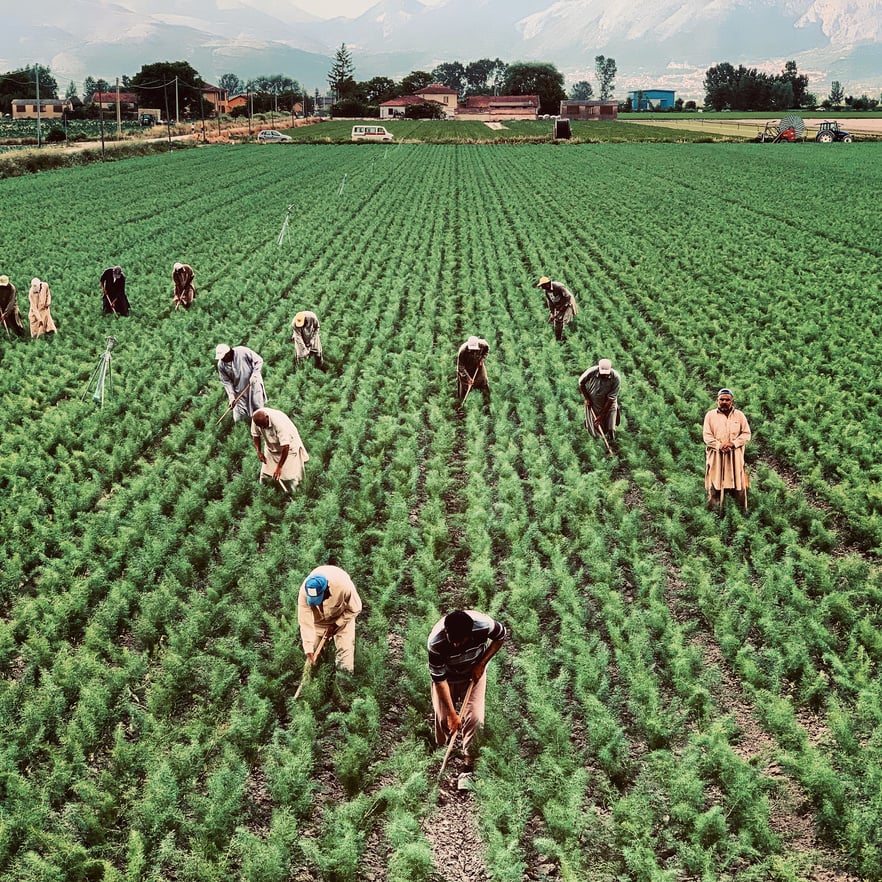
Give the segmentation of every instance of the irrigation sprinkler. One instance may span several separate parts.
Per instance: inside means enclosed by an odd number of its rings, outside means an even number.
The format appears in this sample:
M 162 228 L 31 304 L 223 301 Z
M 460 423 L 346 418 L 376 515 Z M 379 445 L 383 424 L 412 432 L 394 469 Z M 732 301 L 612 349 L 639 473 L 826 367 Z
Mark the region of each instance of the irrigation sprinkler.
M 343 193 L 345 186 L 347 182 L 348 174 L 344 174 L 344 175 L 337 193 L 338 198 Z
M 294 206 L 294 203 L 288 205 L 283 224 L 277 242 L 277 246 L 281 246 L 283 242 L 288 229 L 290 214 Z
M 99 360 L 92 374 L 82 399 L 92 390 L 92 398 L 103 407 L 107 389 L 112 394 L 111 359 L 111 352 L 118 342 L 117 338 L 109 335 L 106 339 L 106 347 Z

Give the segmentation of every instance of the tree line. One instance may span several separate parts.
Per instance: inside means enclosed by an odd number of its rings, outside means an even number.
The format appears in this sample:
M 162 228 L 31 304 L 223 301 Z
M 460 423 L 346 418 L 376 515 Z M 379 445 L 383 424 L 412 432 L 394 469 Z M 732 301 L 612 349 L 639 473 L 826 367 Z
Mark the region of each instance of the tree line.
M 554 64 L 546 62 L 504 62 L 499 58 L 485 58 L 465 63 L 457 60 L 440 63 L 430 71 L 414 70 L 399 81 L 381 76 L 358 82 L 354 77 L 355 67 L 351 52 L 344 42 L 337 51 L 328 74 L 328 83 L 336 98 L 332 112 L 342 116 L 367 116 L 379 114 L 379 104 L 401 97 L 414 94 L 432 84 L 440 84 L 456 91 L 458 100 L 462 101 L 471 96 L 494 95 L 538 95 L 540 104 L 539 112 L 557 114 L 561 101 L 568 97 L 584 100 L 593 98 L 593 85 L 585 79 L 576 83 L 568 96 L 564 86 L 564 77 Z M 600 101 L 612 98 L 614 80 L 617 70 L 615 60 L 599 55 L 595 59 Z M 426 105 L 414 105 L 406 109 L 406 115 L 418 117 L 439 116 L 443 111 L 436 105 L 426 101 Z

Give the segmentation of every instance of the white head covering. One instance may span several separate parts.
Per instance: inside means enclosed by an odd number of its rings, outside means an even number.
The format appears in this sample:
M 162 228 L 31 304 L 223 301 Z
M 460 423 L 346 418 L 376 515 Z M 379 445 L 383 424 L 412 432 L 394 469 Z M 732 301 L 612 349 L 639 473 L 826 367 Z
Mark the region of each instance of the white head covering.
M 473 335 L 468 338 L 467 343 L 467 348 L 470 350 L 476 350 L 480 349 L 480 341 L 478 337 Z
M 231 347 L 225 344 L 218 344 L 215 349 L 215 359 L 218 361 L 222 359 L 227 353 L 231 351 Z
M 598 373 L 601 375 L 607 375 L 611 373 L 612 368 L 612 364 L 610 359 L 603 358 L 599 360 L 598 365 Z

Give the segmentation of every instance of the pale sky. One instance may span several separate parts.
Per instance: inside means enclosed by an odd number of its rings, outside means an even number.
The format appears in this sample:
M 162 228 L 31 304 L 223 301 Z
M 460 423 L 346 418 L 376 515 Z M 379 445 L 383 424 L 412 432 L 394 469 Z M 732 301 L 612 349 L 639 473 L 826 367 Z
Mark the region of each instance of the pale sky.
M 379 0 L 290 0 L 293 5 L 321 18 L 331 18 L 339 16 L 354 18 L 360 15 L 376 4 Z M 445 0 L 419 0 L 424 6 L 440 5 Z

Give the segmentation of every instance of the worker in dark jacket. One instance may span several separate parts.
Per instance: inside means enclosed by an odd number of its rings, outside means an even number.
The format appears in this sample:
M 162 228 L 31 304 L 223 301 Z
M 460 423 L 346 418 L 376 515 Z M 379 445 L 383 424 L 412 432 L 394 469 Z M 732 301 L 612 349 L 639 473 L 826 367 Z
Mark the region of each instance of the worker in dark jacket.
M 485 363 L 486 358 L 489 352 L 489 344 L 482 338 L 472 335 L 459 349 L 457 355 L 457 398 L 462 401 L 471 388 L 481 389 L 489 394 L 489 383 Z
M 614 441 L 616 428 L 619 422 L 619 404 L 620 374 L 612 368 L 611 360 L 604 358 L 599 360 L 598 364 L 586 370 L 579 378 L 578 385 L 586 407 L 586 426 L 592 437 L 597 438 L 604 434 L 609 442 Z
M 565 327 L 570 323 L 577 313 L 577 306 L 574 296 L 564 283 L 553 281 L 548 276 L 542 276 L 535 286 L 545 291 L 545 304 L 549 311 L 548 321 L 553 324 L 556 340 L 563 340 Z
M 0 321 L 8 334 L 13 333 L 20 337 L 24 335 L 24 328 L 16 297 L 16 288 L 10 281 L 9 277 L 5 275 L 0 275 Z
M 102 292 L 102 311 L 105 315 L 112 313 L 119 316 L 129 316 L 130 306 L 126 293 L 126 278 L 120 266 L 115 266 L 105 270 L 100 277 L 100 281 Z

